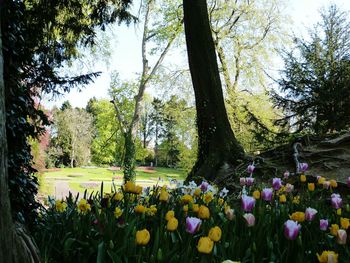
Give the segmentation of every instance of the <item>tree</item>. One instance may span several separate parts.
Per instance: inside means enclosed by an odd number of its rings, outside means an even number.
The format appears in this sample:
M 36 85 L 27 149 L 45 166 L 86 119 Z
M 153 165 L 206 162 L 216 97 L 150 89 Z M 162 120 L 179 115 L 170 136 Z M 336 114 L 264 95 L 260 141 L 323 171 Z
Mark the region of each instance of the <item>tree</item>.
M 92 125 L 93 119 L 91 114 L 87 113 L 84 109 L 72 108 L 67 108 L 62 111 L 57 111 L 54 115 L 54 128 L 56 140 L 56 144 L 54 147 L 59 147 L 62 149 L 62 153 L 67 155 L 69 158 L 69 163 L 72 169 L 75 166 L 89 163 L 90 159 L 90 149 L 92 137 Z
M 226 93 L 225 101 L 230 123 L 233 130 L 238 140 L 246 150 L 250 151 L 258 148 L 270 145 L 274 130 L 276 130 L 271 119 L 276 119 L 277 117 L 269 97 L 264 95 L 266 105 L 262 108 L 256 107 L 250 102 L 256 98 L 256 94 L 262 95 L 267 85 L 266 73 L 273 61 L 273 57 L 277 55 L 277 46 L 279 46 L 282 40 L 286 43 L 285 35 L 282 30 L 282 26 L 286 18 L 281 11 L 285 1 L 269 0 L 260 0 L 250 1 L 244 0 L 232 1 L 208 0 L 209 16 L 214 43 L 218 58 L 219 68 Z M 265 137 L 260 136 L 260 133 L 256 133 L 256 128 L 263 129 Z
M 92 80 L 97 74 L 96 72 L 75 76 L 61 74 L 60 68 L 65 64 L 78 56 L 77 47 L 83 45 L 94 45 L 96 27 L 104 28 L 106 24 L 114 22 L 131 22 L 133 17 L 127 10 L 130 4 L 130 0 L 113 1 L 89 1 L 71 0 L 68 5 L 66 1 L 36 1 L 32 0 L 26 1 L 3 0 L 1 4 L 2 51 L 5 66 L 4 71 L 5 97 L 6 109 L 7 143 L 12 146 L 8 149 L 8 167 L 11 207 L 13 214 L 17 221 L 31 226 L 35 223 L 37 216 L 36 210 L 39 205 L 35 198 L 38 182 L 32 164 L 31 150 L 28 141 L 29 136 L 35 138 L 43 132 L 43 127 L 49 124 L 49 120 L 43 111 L 36 107 L 35 98 L 40 97 L 42 93 L 56 95 L 66 92 L 75 87 L 86 84 Z
M 144 94 L 147 86 L 156 73 L 181 30 L 181 21 L 178 17 L 178 13 L 179 8 L 170 1 L 166 1 L 157 6 L 154 0 L 150 0 L 143 3 L 142 8 L 144 13 L 143 30 L 143 34 L 141 46 L 142 62 L 142 69 L 141 76 L 138 82 L 136 94 L 133 100 L 133 114 L 131 118 L 127 118 L 121 114 L 120 109 L 121 104 L 116 93 L 112 90 L 119 88 L 116 86 L 111 86 L 111 92 L 112 102 L 116 110 L 117 120 L 124 135 L 125 145 L 125 152 L 123 164 L 124 176 L 124 181 L 135 180 L 135 143 L 137 136 L 138 127 L 140 119 L 142 102 L 144 98 Z M 158 54 L 154 64 L 150 67 L 149 60 L 149 54 L 153 55 Z M 153 27 L 150 27 L 151 19 L 153 17 Z M 151 43 L 155 44 L 158 48 L 152 48 Z
M 209 180 L 219 182 L 223 176 L 228 174 L 244 157 L 244 151 L 236 139 L 231 129 L 225 108 L 220 78 L 213 39 L 211 33 L 206 2 L 205 0 L 193 0 L 191 1 L 183 0 L 185 31 L 189 63 L 196 102 L 198 137 L 198 155 L 196 163 L 191 172 L 188 179 L 190 179 L 196 176 L 201 176 Z
M 151 125 L 153 126 L 154 132 L 154 141 L 155 147 L 154 145 L 155 162 L 155 166 L 158 166 L 158 161 L 159 153 L 158 155 L 159 145 L 159 141 L 163 134 L 164 130 L 164 111 L 164 105 L 162 101 L 160 99 L 154 98 L 152 103 L 153 109 L 151 116 Z
M 348 14 L 339 10 L 335 5 L 331 5 L 328 9 L 321 12 L 322 21 L 316 25 L 312 31 L 310 31 L 309 40 L 298 38 L 295 39 L 296 48 L 290 52 L 284 53 L 284 59 L 285 67 L 282 71 L 282 77 L 277 82 L 279 86 L 281 93 L 273 92 L 272 97 L 276 107 L 283 109 L 286 116 L 278 121 L 285 125 L 289 125 L 294 128 L 294 132 L 306 131 L 307 132 L 315 132 L 319 134 L 341 130 L 350 127 L 350 90 L 349 86 L 350 80 L 350 24 L 347 18 Z

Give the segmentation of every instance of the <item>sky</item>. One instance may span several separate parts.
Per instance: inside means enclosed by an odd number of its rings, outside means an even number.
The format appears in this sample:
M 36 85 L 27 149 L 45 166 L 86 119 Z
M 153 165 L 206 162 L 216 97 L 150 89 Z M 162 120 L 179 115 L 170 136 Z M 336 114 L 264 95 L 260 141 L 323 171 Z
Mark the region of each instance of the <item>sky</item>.
M 110 72 L 117 71 L 121 79 L 125 80 L 135 78 L 138 72 L 141 72 L 141 32 L 140 25 L 126 27 L 125 25 L 118 26 L 114 25 L 109 30 L 113 35 L 109 43 L 112 53 L 109 64 L 95 57 L 88 59 L 88 62 L 82 63 L 74 63 L 74 68 L 65 68 L 65 72 L 80 72 L 82 73 L 96 71 L 102 71 L 101 75 L 95 79 L 95 81 L 84 88 L 79 92 L 74 90 L 67 94 L 53 100 L 49 96 L 45 97 L 42 103 L 48 108 L 61 105 L 64 101 L 69 100 L 73 107 L 85 107 L 89 99 L 93 97 L 99 98 L 108 98 L 108 91 L 110 80 Z M 333 3 L 337 5 L 342 11 L 350 11 L 350 0 L 289 0 L 286 7 L 285 11 L 290 17 L 292 22 L 289 26 L 291 32 L 298 36 L 306 36 L 307 32 L 306 28 L 311 26 L 320 20 L 319 11 L 320 9 Z M 179 59 L 178 55 L 173 55 L 173 59 Z M 185 56 L 181 59 L 188 59 Z

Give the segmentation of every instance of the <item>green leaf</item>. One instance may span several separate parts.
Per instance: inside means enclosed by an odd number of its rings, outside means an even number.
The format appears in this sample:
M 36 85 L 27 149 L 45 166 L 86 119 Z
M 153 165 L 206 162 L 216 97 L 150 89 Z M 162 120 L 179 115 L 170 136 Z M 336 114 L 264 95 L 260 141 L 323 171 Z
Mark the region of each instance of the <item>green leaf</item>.
M 104 243 L 103 241 L 98 245 L 97 258 L 96 263 L 102 263 L 106 262 L 104 260 L 105 254 Z

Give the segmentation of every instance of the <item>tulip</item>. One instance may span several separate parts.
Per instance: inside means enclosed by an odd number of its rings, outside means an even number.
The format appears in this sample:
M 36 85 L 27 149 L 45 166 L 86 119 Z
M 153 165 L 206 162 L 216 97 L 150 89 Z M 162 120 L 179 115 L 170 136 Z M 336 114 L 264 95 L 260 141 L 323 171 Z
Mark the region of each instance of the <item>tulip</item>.
M 167 230 L 170 231 L 175 231 L 177 229 L 178 225 L 178 220 L 174 217 L 173 217 L 169 219 L 167 223 Z
M 332 179 L 328 182 L 330 182 L 330 186 L 333 188 L 336 188 L 338 185 L 336 180 Z
M 320 230 L 325 231 L 329 228 L 328 227 L 329 224 L 327 219 L 320 219 Z
M 323 184 L 323 188 L 325 189 L 329 189 L 330 185 L 330 182 L 328 181 L 324 181 Z
M 308 190 L 310 191 L 314 191 L 315 189 L 315 184 L 313 183 L 308 183 Z
M 245 177 L 246 183 L 247 186 L 252 186 L 254 182 L 254 178 L 252 177 L 247 177 L 246 179 Z
M 338 261 L 338 254 L 337 254 L 333 251 L 323 251 L 321 255 L 320 256 L 317 252 L 317 256 L 319 263 L 337 263 Z
M 242 197 L 242 209 L 246 212 L 251 212 L 253 210 L 255 203 L 255 199 L 253 197 L 244 195 Z
M 273 191 L 271 188 L 264 188 L 262 191 L 261 196 L 263 200 L 267 201 L 271 201 L 272 197 Z
M 231 221 L 235 218 L 234 212 L 233 208 L 232 210 L 229 206 L 225 208 L 225 215 L 227 219 Z
M 294 189 L 294 185 L 293 185 L 289 183 L 287 183 L 286 186 L 286 191 L 287 193 L 291 193 Z
M 255 166 L 253 165 L 248 165 L 247 170 L 247 171 L 249 174 L 253 173 L 254 169 L 255 171 Z
M 166 190 L 162 190 L 160 194 L 159 199 L 160 201 L 167 202 L 169 198 L 169 194 Z
M 240 177 L 240 185 L 242 186 L 246 185 L 246 178 L 242 177 Z
M 221 238 L 222 232 L 220 228 L 221 227 L 216 226 L 214 227 L 209 230 L 209 234 L 208 235 L 211 240 L 215 242 L 218 242 Z
M 301 174 L 300 177 L 300 181 L 302 182 L 306 182 L 306 180 L 307 180 L 305 175 L 303 174 Z
M 203 181 L 200 186 L 200 189 L 204 192 L 206 192 L 208 188 L 209 184 L 208 182 L 204 181 Z
M 255 190 L 253 193 L 253 197 L 256 199 L 260 199 L 260 197 L 261 195 L 259 190 Z
M 347 230 L 349 228 L 350 224 L 350 222 L 349 218 L 344 218 L 342 217 L 341 216 L 340 221 L 341 228 Z
M 198 247 L 197 245 L 198 252 L 206 254 L 210 254 L 212 251 L 214 244 L 214 242 L 208 237 L 201 237 L 198 242 Z
M 330 234 L 334 236 L 337 236 L 337 233 L 339 229 L 339 226 L 336 224 L 332 224 L 330 228 Z
M 299 167 L 298 168 L 299 172 L 305 172 L 308 168 L 308 164 L 306 163 L 299 163 Z
M 255 217 L 254 215 L 250 213 L 247 213 L 242 216 L 245 218 L 245 219 L 247 223 L 247 226 L 250 227 L 254 226 L 255 224 Z
M 283 194 L 279 196 L 279 199 L 280 203 L 286 203 L 287 200 L 285 195 Z
M 139 245 L 147 245 L 150 240 L 150 234 L 148 230 L 146 229 L 142 229 L 144 230 L 137 231 L 136 234 L 136 244 Z
M 348 177 L 347 180 L 347 184 L 350 188 L 350 177 Z
M 291 214 L 293 215 L 290 216 L 290 220 L 291 219 L 294 221 L 301 222 L 305 221 L 305 213 L 303 212 L 298 211 Z
M 341 208 L 342 204 L 342 199 L 339 194 L 332 194 L 331 197 L 331 203 L 333 208 L 337 209 Z
M 277 191 L 278 190 L 282 187 L 282 180 L 279 178 L 273 178 L 273 182 L 272 183 L 273 189 Z
M 209 208 L 204 205 L 201 205 L 199 208 L 198 213 L 198 217 L 202 219 L 209 219 L 210 217 L 210 212 Z
M 186 231 L 191 234 L 193 234 L 198 231 L 201 225 L 202 221 L 201 219 L 194 217 L 187 217 L 186 220 Z
M 314 219 L 316 214 L 317 214 L 317 210 L 313 208 L 309 208 L 311 207 L 307 208 L 306 207 L 305 214 L 305 219 L 308 221 L 312 221 Z
M 347 244 L 346 243 L 347 237 L 347 232 L 343 229 L 339 229 L 337 232 L 337 243 L 341 245 Z
M 285 171 L 283 177 L 285 178 L 283 179 L 288 179 L 290 175 L 289 171 Z
M 285 237 L 289 240 L 295 240 L 297 238 L 299 231 L 301 227 L 298 223 L 292 220 L 287 220 L 284 225 L 284 233 Z

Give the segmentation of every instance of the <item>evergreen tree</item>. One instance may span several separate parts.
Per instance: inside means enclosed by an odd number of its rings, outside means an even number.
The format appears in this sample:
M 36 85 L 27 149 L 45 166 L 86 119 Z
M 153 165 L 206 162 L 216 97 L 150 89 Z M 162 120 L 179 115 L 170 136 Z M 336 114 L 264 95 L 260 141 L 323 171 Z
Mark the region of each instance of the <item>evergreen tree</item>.
M 285 68 L 282 72 L 283 76 L 278 81 L 281 93 L 273 92 L 272 96 L 275 106 L 283 109 L 287 115 L 278 122 L 293 127 L 295 132 L 305 131 L 321 134 L 329 132 L 338 131 L 349 127 L 350 123 L 350 27 L 347 13 L 340 11 L 338 7 L 332 4 L 328 9 L 321 12 L 322 21 L 316 25 L 312 31 L 310 31 L 309 40 L 299 38 L 295 39 L 296 47 L 293 51 L 289 52 L 284 55 Z

